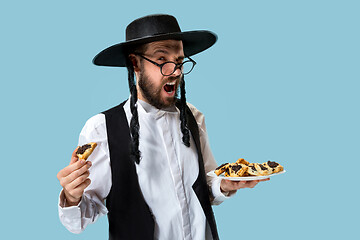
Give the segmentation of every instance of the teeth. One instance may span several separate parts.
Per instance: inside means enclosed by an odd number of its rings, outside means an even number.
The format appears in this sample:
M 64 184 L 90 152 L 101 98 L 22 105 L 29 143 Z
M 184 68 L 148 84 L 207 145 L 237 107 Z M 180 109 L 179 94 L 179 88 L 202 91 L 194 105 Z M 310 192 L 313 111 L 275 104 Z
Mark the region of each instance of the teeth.
M 174 82 L 168 83 L 166 84 L 169 85 L 175 85 L 175 80 Z

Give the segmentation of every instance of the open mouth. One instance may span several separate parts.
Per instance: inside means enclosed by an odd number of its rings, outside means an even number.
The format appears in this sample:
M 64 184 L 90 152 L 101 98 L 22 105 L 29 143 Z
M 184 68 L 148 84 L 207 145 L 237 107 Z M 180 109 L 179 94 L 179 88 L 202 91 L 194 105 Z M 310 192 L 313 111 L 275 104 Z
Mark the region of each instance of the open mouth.
M 175 85 L 176 81 L 175 81 L 173 82 L 172 82 L 165 84 L 163 88 L 167 93 L 171 95 L 175 90 Z

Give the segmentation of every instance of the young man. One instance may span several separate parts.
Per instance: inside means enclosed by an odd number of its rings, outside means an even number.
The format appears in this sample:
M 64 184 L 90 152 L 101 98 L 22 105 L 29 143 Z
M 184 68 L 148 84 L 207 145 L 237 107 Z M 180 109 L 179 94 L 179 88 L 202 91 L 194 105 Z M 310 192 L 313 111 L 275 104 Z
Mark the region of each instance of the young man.
M 86 162 L 77 158 L 74 150 L 69 166 L 58 172 L 58 178 L 63 188 L 60 195 L 59 206 L 60 220 L 67 229 L 75 233 L 80 233 L 90 223 L 95 222 L 99 216 L 109 214 L 109 239 L 219 239 L 211 204 L 219 204 L 241 188 L 254 187 L 259 181 L 236 182 L 222 181 L 206 176 L 207 172 L 214 170 L 217 166 L 210 149 L 203 115 L 193 105 L 186 103 L 184 75 L 190 73 L 196 63 L 189 57 L 212 46 L 216 41 L 216 35 L 208 31 L 181 32 L 176 19 L 168 15 L 150 15 L 136 20 L 129 24 L 126 30 L 126 42 L 109 47 L 98 54 L 94 59 L 95 65 L 127 67 L 129 72 L 128 78 L 131 95 L 127 101 L 89 119 L 80 134 L 79 146 L 94 141 L 99 145 Z M 180 99 L 176 98 L 179 86 L 181 95 Z

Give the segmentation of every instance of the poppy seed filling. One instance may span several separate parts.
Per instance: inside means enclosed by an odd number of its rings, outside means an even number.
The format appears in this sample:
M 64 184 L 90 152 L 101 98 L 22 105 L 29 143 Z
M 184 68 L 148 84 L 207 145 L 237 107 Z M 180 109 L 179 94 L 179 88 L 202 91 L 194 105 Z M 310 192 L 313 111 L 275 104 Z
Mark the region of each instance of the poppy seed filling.
M 239 171 L 242 167 L 241 165 L 233 165 L 235 166 L 231 166 L 231 169 L 235 172 Z
M 275 168 L 279 165 L 279 164 L 273 161 L 269 161 L 266 163 L 270 166 L 268 167 Z
M 91 148 L 91 145 L 90 144 L 86 144 L 78 148 L 78 149 L 76 153 L 77 154 L 83 154 L 87 149 Z
M 263 171 L 267 170 L 267 168 L 261 164 L 259 164 L 260 167 L 262 171 Z
M 219 170 L 220 169 L 229 163 L 225 163 L 221 165 L 214 170 Z

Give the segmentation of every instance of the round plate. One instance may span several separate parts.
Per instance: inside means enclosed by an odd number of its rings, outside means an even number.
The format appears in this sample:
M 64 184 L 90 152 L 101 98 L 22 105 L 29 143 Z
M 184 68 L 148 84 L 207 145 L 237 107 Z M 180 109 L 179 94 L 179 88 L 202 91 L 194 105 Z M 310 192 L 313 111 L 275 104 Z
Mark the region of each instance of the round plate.
M 224 179 L 235 181 L 246 181 L 259 180 L 269 178 L 273 176 L 281 174 L 286 172 L 284 169 L 283 171 L 269 175 L 265 176 L 256 176 L 238 177 L 225 177 L 224 174 L 222 174 L 218 176 L 213 172 L 215 171 L 208 172 L 207 175 L 213 177 Z

